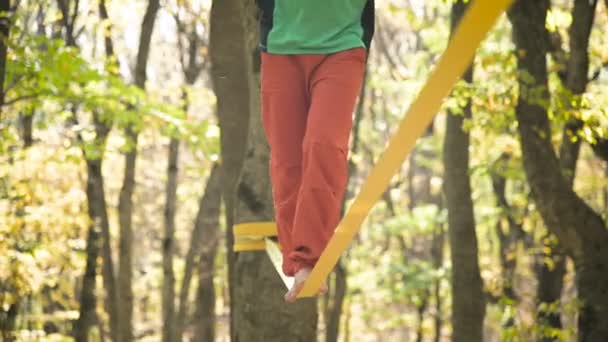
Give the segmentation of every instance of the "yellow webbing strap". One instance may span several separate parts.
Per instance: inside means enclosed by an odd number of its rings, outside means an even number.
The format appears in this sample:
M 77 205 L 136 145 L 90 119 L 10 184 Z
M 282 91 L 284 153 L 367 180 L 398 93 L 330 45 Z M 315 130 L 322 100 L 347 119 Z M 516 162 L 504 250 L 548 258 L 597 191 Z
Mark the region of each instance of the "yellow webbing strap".
M 247 223 L 235 225 L 233 230 L 235 239 L 233 248 L 235 252 L 250 251 L 261 251 L 265 250 L 269 257 L 275 269 L 288 289 L 293 285 L 293 279 L 286 276 L 282 271 L 282 254 L 279 245 L 274 241 L 267 237 L 277 236 L 277 230 L 274 222 L 260 222 L 256 223 Z
M 417 138 L 421 136 L 436 114 L 440 109 L 443 99 L 448 96 L 453 87 L 472 61 L 477 48 L 497 19 L 509 6 L 513 0 L 475 0 L 463 18 L 437 66 L 406 114 L 397 131 L 391 139 L 387 148 L 367 179 L 346 215 L 340 223 L 297 298 L 314 296 L 354 237 L 368 213 L 384 192 L 393 176 L 398 170 L 409 153 L 414 148 Z
M 235 239 L 233 248 L 234 252 L 266 250 L 265 238 L 276 236 L 277 232 L 276 226 L 274 222 L 261 222 L 257 223 L 247 223 L 235 225 L 233 229 Z

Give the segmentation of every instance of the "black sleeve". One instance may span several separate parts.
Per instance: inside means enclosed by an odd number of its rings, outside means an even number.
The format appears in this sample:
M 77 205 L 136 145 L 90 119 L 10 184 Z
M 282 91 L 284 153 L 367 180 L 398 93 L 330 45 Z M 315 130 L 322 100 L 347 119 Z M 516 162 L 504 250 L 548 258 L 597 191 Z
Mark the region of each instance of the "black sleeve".
M 374 0 L 368 0 L 365 6 L 362 14 L 361 21 L 364 33 L 363 38 L 364 43 L 368 51 L 369 51 L 371 44 L 372 38 L 374 33 L 375 17 L 375 7 Z
M 267 39 L 268 35 L 272 28 L 273 24 L 274 0 L 256 0 L 256 3 L 260 12 L 259 14 L 260 36 L 260 47 L 262 51 L 266 51 L 267 43 Z

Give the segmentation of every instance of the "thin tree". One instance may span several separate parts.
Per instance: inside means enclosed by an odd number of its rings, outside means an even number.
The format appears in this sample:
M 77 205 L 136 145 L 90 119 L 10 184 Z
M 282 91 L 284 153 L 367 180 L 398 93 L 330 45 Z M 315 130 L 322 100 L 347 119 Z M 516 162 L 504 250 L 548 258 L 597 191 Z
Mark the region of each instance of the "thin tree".
M 120 313 L 119 342 L 125 342 L 133 340 L 133 290 L 132 285 L 133 263 L 132 259 L 133 231 L 132 223 L 133 205 L 133 195 L 135 187 L 135 176 L 138 139 L 138 133 L 135 123 L 129 123 L 124 133 L 130 144 L 130 148 L 125 154 L 125 166 L 122 185 L 119 197 L 118 209 L 120 228 L 119 253 L 119 271 L 118 276 Z M 159 0 L 149 0 L 142 22 L 138 49 L 135 66 L 134 84 L 141 89 L 145 90 L 147 76 L 146 72 L 151 44 L 151 40 L 157 13 L 160 6 Z
M 86 152 L 84 139 L 79 132 L 77 138 L 83 149 L 83 153 L 87 167 L 87 182 L 86 189 L 89 218 L 91 222 L 87 236 L 87 244 L 86 248 L 87 260 L 80 297 L 80 313 L 74 327 L 74 335 L 77 341 L 87 341 L 90 328 L 97 321 L 96 310 L 96 299 L 95 290 L 97 258 L 101 252 L 103 262 L 103 278 L 107 297 L 105 305 L 110 321 L 110 334 L 116 342 L 118 319 L 117 294 L 112 257 L 110 236 L 102 170 L 102 165 L 105 147 L 105 143 L 111 127 L 101 119 L 98 113 L 92 112 L 95 134 L 94 144 L 98 153 L 92 154 Z M 76 21 L 78 17 L 79 1 L 57 0 L 58 6 L 62 14 L 62 24 L 66 45 L 76 47 Z M 110 35 L 106 35 L 105 41 L 106 57 L 114 56 L 113 47 Z M 101 0 L 99 4 L 99 15 L 102 20 L 108 20 L 105 8 L 105 2 Z M 77 109 L 72 105 L 73 116 L 71 120 L 77 124 Z M 109 26 L 105 29 L 110 30 Z
M 452 264 L 451 284 L 452 288 L 452 324 L 453 328 L 452 341 L 459 342 L 481 342 L 483 338 L 483 324 L 485 313 L 485 302 L 478 261 L 478 245 L 476 236 L 474 215 L 469 174 L 469 151 L 470 137 L 468 132 L 463 129 L 464 120 L 471 117 L 471 104 L 469 99 L 460 114 L 447 113 L 446 134 L 444 144 L 444 188 L 448 213 L 448 230 Z M 452 33 L 462 17 L 467 7 L 463 1 L 459 0 L 452 5 L 451 20 Z M 473 76 L 472 65 L 463 77 L 464 82 L 471 83 Z
M 167 191 L 165 244 L 163 246 L 163 265 L 165 277 L 163 283 L 163 341 L 181 341 L 186 324 L 190 289 L 194 268 L 204 235 L 204 217 L 218 215 L 208 211 L 209 201 L 207 193 L 214 188 L 216 182 L 219 178 L 216 171 L 212 171 L 205 192 L 201 198 L 199 209 L 190 241 L 190 245 L 186 256 L 184 274 L 178 297 L 179 299 L 177 315 L 175 313 L 175 297 L 173 269 L 173 221 L 175 202 L 176 181 L 172 180 L 177 172 L 177 163 L 174 167 L 168 166 L 168 176 Z M 185 2 L 173 13 L 178 32 L 178 46 L 181 66 L 185 82 L 182 92 L 183 109 L 187 114 L 190 104 L 188 90 L 197 80 L 207 64 L 201 53 L 201 48 L 206 43 L 204 38 L 197 28 L 200 23 L 200 14 L 188 16 L 185 20 L 181 14 L 182 10 L 186 12 L 192 12 Z M 173 136 L 170 141 L 169 158 L 169 166 L 176 162 L 179 149 L 179 140 Z M 213 317 L 203 317 L 213 322 Z M 219 194 L 217 200 L 221 200 Z
M 219 222 L 219 218 L 221 203 L 221 187 L 220 176 L 221 169 L 216 163 L 213 167 L 206 186 L 205 193 L 201 199 L 195 225 L 195 232 L 199 232 L 199 237 L 197 243 L 199 252 L 198 267 L 198 286 L 196 294 L 196 305 L 193 319 L 195 326 L 194 331 L 193 342 L 199 342 L 214 341 L 215 337 L 215 304 L 216 300 L 215 296 L 214 275 L 215 275 L 214 266 L 220 237 Z

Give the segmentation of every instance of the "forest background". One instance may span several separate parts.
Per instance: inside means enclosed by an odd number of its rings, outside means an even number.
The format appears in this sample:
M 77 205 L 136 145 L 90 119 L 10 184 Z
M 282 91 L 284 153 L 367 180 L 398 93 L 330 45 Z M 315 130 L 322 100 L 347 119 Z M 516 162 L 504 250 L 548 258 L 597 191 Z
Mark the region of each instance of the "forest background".
M 3 341 L 297 341 L 604 341 L 608 336 L 608 48 L 608 0 L 519 0 L 498 22 L 479 49 L 471 69 L 460 82 L 368 218 L 362 230 L 330 278 L 329 294 L 288 307 L 282 302 L 283 286 L 264 253 L 233 253 L 231 227 L 234 223 L 273 220 L 267 168 L 268 152 L 259 119 L 259 64 L 255 2 L 236 0 L 4 0 L 0 2 L 0 316 L 0 334 Z M 363 88 L 355 113 L 350 155 L 350 180 L 345 202 L 346 209 L 448 43 L 451 31 L 468 5 L 441 0 L 377 0 L 376 29 Z

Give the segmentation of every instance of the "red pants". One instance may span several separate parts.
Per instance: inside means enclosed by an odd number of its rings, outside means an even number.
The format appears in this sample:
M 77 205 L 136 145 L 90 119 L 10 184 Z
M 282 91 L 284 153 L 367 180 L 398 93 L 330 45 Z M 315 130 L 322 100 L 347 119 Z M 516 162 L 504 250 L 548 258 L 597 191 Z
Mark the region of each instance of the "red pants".
M 261 80 L 263 124 L 271 151 L 270 169 L 278 234 L 284 257 L 283 270 L 286 275 L 293 276 L 301 268 L 314 266 L 339 222 L 341 203 L 347 181 L 347 163 L 348 143 L 352 126 L 352 114 L 361 85 L 365 66 L 366 52 L 362 47 L 333 54 L 305 55 L 283 55 L 263 54 Z

